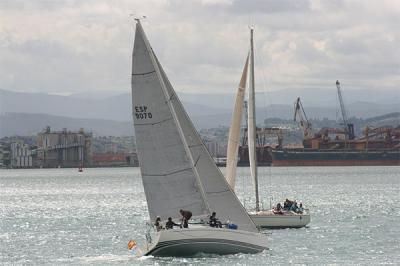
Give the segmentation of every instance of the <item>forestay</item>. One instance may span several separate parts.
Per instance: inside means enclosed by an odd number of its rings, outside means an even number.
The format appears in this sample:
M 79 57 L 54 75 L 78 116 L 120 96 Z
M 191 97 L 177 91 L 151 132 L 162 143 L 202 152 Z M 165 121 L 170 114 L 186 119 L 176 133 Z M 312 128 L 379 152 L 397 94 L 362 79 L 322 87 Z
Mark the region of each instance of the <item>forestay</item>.
M 135 40 L 133 73 L 135 73 L 132 84 L 133 90 L 133 99 L 134 107 L 142 102 L 146 97 L 146 104 L 151 105 L 153 110 L 160 110 L 157 114 L 160 118 L 155 120 L 155 114 L 143 124 L 143 119 L 138 119 L 134 110 L 135 133 L 138 139 L 138 134 L 144 134 L 138 142 L 138 154 L 143 152 L 144 156 L 140 155 L 142 176 L 145 186 L 146 196 L 151 209 L 151 216 L 158 215 L 160 210 L 159 205 L 170 210 L 161 214 L 172 216 L 171 213 L 176 212 L 180 207 L 169 208 L 169 204 L 185 204 L 190 201 L 192 205 L 183 207 L 198 215 L 205 213 L 217 212 L 218 217 L 223 221 L 229 220 L 239 225 L 241 230 L 257 231 L 256 227 L 241 204 L 210 156 L 200 137 L 188 116 L 160 64 L 157 60 L 146 39 L 141 24 L 137 23 L 136 39 L 140 38 L 144 44 L 149 59 L 146 68 L 142 69 L 144 63 L 135 61 L 136 40 Z M 141 73 L 147 73 L 155 71 L 158 82 L 149 83 L 145 81 L 136 84 L 137 77 L 142 77 Z M 150 158 L 154 155 L 164 149 L 168 149 L 168 152 L 163 152 L 167 157 L 159 158 L 162 163 L 158 166 L 145 161 Z M 175 174 L 166 175 L 162 173 L 171 173 L 171 168 L 183 169 L 185 175 L 179 175 L 179 182 L 176 183 Z M 158 135 L 161 133 L 153 132 L 156 121 L 171 121 L 163 122 L 161 126 L 157 126 L 157 130 L 162 130 L 161 138 L 150 138 L 154 134 Z M 174 193 L 163 197 L 153 198 L 153 190 L 161 194 Z M 167 188 L 174 187 L 167 190 L 159 188 L 155 184 L 163 183 Z M 182 186 L 186 183 L 192 183 L 192 186 Z M 154 168 L 157 168 L 157 175 L 154 175 Z M 176 193 L 182 194 L 180 198 L 176 197 Z M 156 140 L 157 144 L 149 143 Z M 168 160 L 165 165 L 163 159 Z M 150 170 L 153 174 L 149 175 Z

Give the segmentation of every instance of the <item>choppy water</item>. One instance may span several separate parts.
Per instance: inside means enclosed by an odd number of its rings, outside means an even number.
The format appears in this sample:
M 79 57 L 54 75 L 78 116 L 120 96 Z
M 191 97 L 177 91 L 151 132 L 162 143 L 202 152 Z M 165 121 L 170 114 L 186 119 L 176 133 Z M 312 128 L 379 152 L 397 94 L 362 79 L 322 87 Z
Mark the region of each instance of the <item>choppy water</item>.
M 312 211 L 312 220 L 308 228 L 264 231 L 268 234 L 270 250 L 252 255 L 211 256 L 204 258 L 137 258 L 127 253 L 127 242 L 132 238 L 144 244 L 145 222 L 148 218 L 146 203 L 138 168 L 86 169 L 84 173 L 78 173 L 76 169 L 32 170 L 0 170 L 0 264 L 46 264 L 50 265 L 69 264 L 74 265 L 78 264 L 169 265 L 262 265 L 266 264 L 281 265 L 295 264 L 318 265 L 400 264 L 400 167 L 305 167 L 303 168 L 260 168 L 260 194 L 265 196 L 264 201 L 267 208 L 272 195 L 272 202 L 283 201 L 286 197 L 300 200 Z M 246 168 L 239 168 L 240 178 L 237 184 L 238 195 L 249 207 L 252 203 L 252 188 Z

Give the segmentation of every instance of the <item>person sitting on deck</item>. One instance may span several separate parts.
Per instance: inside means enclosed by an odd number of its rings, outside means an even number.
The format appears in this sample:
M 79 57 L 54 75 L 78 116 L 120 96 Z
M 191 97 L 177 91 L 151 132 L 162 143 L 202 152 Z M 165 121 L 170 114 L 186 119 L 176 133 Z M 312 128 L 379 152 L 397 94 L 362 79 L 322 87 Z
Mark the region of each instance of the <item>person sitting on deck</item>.
M 286 199 L 284 203 L 284 205 L 283 210 L 288 211 L 289 211 L 294 203 L 295 202 L 288 199 Z
M 155 226 L 157 231 L 159 231 L 163 229 L 161 222 L 161 219 L 158 215 L 157 217 L 154 225 Z
M 304 210 L 303 205 L 302 207 L 302 203 L 300 203 L 299 206 L 296 211 L 297 213 L 302 214 Z
M 282 209 L 282 207 L 280 203 L 278 203 L 276 207 L 273 209 L 273 213 L 276 214 L 283 214 Z
M 173 222 L 171 217 L 168 217 L 168 221 L 166 222 L 166 226 L 164 227 L 168 230 L 169 229 L 173 229 L 174 226 L 180 226 L 178 223 L 177 225 L 174 221 Z
M 216 219 L 216 212 L 213 212 L 209 219 L 209 224 L 211 227 L 215 227 L 222 228 L 222 224 L 218 219 L 217 217 Z
M 192 217 L 192 213 L 190 211 L 184 210 L 182 210 L 181 208 L 180 213 L 182 216 L 182 222 L 183 228 L 188 228 L 188 222 L 191 217 Z
M 291 206 L 289 210 L 292 211 L 296 212 L 298 207 L 297 204 L 297 203 L 298 202 L 294 201 Z

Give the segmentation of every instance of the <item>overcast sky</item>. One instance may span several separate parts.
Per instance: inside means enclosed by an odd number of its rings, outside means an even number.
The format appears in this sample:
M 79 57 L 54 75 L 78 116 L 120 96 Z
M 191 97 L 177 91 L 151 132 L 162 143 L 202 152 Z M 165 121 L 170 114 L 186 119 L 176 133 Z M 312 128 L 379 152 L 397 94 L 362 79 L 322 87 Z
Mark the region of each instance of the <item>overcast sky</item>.
M 252 1 L 220 0 L 175 0 L 139 1 L 125 0 L 113 1 L 91 0 L 86 1 L 64 0 L 0 0 L 0 89 L 30 92 L 44 92 L 63 95 L 83 92 L 100 93 L 111 91 L 118 93 L 130 92 L 131 57 L 134 34 L 134 23 L 129 14 L 146 15 L 143 26 L 154 49 L 176 90 L 184 92 L 211 93 L 222 93 L 235 92 L 249 46 L 249 23 L 255 27 L 257 85 L 260 90 L 274 90 L 302 88 L 329 89 L 335 88 L 335 82 L 337 78 L 348 88 L 400 89 L 400 1 L 358 1 L 256 0 Z

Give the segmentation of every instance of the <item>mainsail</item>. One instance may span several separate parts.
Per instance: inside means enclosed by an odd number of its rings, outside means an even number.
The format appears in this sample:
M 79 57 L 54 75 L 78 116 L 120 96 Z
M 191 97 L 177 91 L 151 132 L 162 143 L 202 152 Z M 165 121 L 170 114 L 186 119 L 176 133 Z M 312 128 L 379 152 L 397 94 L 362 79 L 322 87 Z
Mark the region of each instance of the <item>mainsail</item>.
M 226 174 L 226 178 L 233 191 L 235 189 L 236 171 L 238 152 L 240 141 L 240 131 L 243 114 L 243 109 L 245 94 L 247 78 L 247 73 L 249 56 L 248 58 L 247 56 L 245 65 L 243 70 L 242 75 L 237 91 L 236 97 L 229 134 L 228 141 L 227 153 Z
M 153 53 L 146 38 L 140 23 L 138 23 L 136 29 L 132 63 L 132 92 L 133 114 L 136 142 L 140 166 L 150 217 L 153 221 L 159 215 L 164 221 L 169 217 L 176 218 L 180 217 L 179 209 L 188 209 L 196 216 L 208 214 L 201 192 L 200 185 L 196 177 L 186 151 L 175 120 L 170 108 L 158 67 L 155 62 Z
M 253 222 L 215 164 L 194 127 L 150 46 L 139 21 L 137 25 L 133 56 L 132 87 L 134 121 L 137 147 L 144 186 L 149 208 L 149 212 L 152 219 L 156 216 L 176 218 L 179 208 L 190 210 L 196 216 L 201 216 L 215 211 L 220 219 L 224 221 L 229 220 L 238 224 L 241 229 L 251 231 L 257 231 Z

